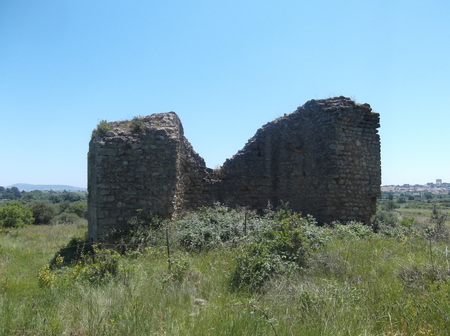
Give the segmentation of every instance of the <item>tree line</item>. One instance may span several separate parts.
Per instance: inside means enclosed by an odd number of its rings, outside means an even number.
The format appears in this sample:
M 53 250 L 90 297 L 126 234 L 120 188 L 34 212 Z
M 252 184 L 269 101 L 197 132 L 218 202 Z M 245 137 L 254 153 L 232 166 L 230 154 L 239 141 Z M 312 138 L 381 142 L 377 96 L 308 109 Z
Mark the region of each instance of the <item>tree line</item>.
M 0 228 L 21 227 L 28 225 L 32 225 L 68 223 L 77 223 L 87 218 L 87 192 L 75 191 L 57 191 L 51 190 L 47 191 L 37 190 L 27 192 L 18 190 L 18 187 L 5 188 L 0 186 Z

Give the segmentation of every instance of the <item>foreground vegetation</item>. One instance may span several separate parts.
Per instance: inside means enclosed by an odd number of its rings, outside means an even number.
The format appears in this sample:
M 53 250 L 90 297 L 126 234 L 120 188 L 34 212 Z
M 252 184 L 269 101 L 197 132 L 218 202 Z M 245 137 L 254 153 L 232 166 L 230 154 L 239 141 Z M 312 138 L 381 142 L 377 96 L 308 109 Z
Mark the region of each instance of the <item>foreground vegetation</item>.
M 156 218 L 150 223 L 131 222 L 128 232 L 110 233 L 121 238 L 112 246 L 89 246 L 84 243 L 86 224 L 64 225 L 43 225 L 4 229 L 0 234 L 0 334 L 5 335 L 447 335 L 450 328 L 450 268 L 448 252 L 449 227 L 447 213 L 436 206 L 429 209 L 428 217 L 418 220 L 382 206 L 376 216 L 372 227 L 353 222 L 319 227 L 311 217 L 303 217 L 285 209 L 259 217 L 245 210 L 237 211 L 218 205 L 189 215 L 175 222 L 165 222 Z

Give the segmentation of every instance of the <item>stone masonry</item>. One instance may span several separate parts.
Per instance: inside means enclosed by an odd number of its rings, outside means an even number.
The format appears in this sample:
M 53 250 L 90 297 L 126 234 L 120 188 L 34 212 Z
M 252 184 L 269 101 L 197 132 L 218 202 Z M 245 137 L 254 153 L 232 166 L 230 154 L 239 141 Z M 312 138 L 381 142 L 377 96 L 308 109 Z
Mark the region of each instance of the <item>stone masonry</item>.
M 184 135 L 180 120 L 174 112 L 161 113 L 126 121 L 108 122 L 106 130 L 94 132 L 90 142 L 88 158 L 89 224 L 89 238 L 95 241 L 103 240 L 108 230 L 125 228 L 130 219 L 137 218 L 146 221 L 154 214 L 169 218 L 218 202 L 231 206 L 244 206 L 258 211 L 279 206 L 281 202 L 287 202 L 293 210 L 313 215 L 320 223 L 355 220 L 368 223 L 376 208 L 376 200 L 380 193 L 381 178 L 379 124 L 379 114 L 373 112 L 368 104 L 357 104 L 347 97 L 338 97 L 320 100 L 311 100 L 292 113 L 264 125 L 235 156 L 226 160 L 220 169 L 214 170 L 207 168 L 204 161 L 194 150 Z

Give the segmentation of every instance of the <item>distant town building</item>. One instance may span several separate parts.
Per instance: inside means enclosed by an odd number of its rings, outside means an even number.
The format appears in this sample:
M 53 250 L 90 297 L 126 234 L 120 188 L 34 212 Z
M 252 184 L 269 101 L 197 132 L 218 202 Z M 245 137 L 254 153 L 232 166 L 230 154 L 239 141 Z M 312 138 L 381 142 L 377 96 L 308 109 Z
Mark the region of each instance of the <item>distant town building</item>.
M 440 186 L 442 183 L 442 179 L 436 179 L 436 185 Z

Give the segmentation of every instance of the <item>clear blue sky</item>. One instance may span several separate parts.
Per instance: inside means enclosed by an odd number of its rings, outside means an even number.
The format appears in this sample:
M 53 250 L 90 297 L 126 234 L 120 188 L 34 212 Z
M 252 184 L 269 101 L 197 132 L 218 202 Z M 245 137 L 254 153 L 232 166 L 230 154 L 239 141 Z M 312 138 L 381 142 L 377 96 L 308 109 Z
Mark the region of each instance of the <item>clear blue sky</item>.
M 450 4 L 449 0 L 306 1 L 258 0 L 198 1 L 180 0 L 148 1 L 82 0 L 71 1 L 51 0 L 0 0 L 0 187 L 16 183 L 47 184 L 65 184 L 83 187 L 87 184 L 86 159 L 91 132 L 102 119 L 113 121 L 159 112 L 176 111 L 181 118 L 187 138 L 210 167 L 214 168 L 236 153 L 263 124 L 292 111 L 309 100 L 342 95 L 350 97 L 361 103 L 369 103 L 381 116 L 381 128 L 383 184 L 424 183 L 440 178 L 450 183 L 450 41 Z

